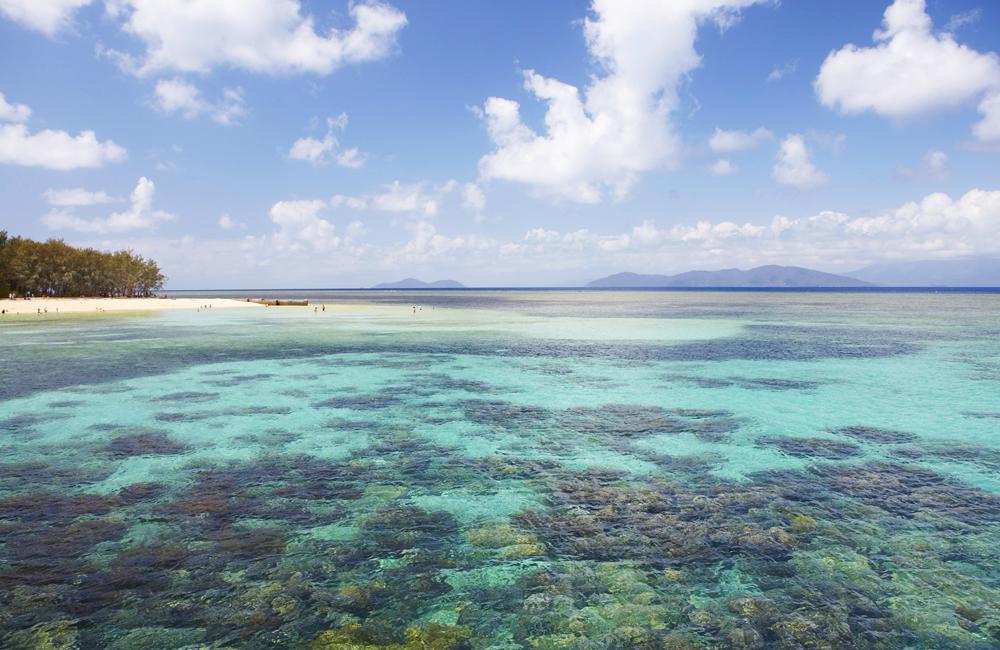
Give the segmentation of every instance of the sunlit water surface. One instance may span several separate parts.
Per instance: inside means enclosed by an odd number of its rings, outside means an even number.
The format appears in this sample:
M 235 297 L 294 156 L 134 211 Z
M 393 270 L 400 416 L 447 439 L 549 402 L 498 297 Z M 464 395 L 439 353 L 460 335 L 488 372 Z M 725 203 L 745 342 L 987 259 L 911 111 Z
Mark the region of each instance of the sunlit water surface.
M 570 292 L 353 293 L 312 295 L 314 307 L 58 318 L 25 316 L 0 323 L 0 646 L 15 648 L 939 648 L 997 648 L 1000 633 L 1000 296 L 985 294 Z

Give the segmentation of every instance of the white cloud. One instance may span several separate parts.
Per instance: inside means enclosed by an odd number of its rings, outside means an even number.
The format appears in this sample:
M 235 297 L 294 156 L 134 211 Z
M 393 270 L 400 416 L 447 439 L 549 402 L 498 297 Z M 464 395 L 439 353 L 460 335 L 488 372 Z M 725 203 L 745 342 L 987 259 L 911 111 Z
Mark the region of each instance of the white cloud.
M 717 127 L 709 140 L 709 147 L 713 152 L 722 153 L 752 149 L 765 142 L 773 139 L 775 134 L 762 126 L 751 132 L 737 131 L 727 131 Z
M 969 25 L 977 23 L 982 18 L 982 10 L 979 8 L 976 8 L 958 13 L 951 16 L 945 26 L 945 31 L 952 33 Z
M 35 166 L 58 170 L 101 167 L 108 163 L 121 162 L 127 157 L 127 151 L 110 140 L 102 142 L 97 140 L 95 133 L 89 130 L 81 132 L 75 137 L 64 131 L 46 129 L 35 133 L 30 133 L 24 124 L 0 124 L 0 164 L 11 164 L 23 166 Z
M 300 138 L 294 142 L 288 153 L 289 159 L 304 161 L 314 166 L 321 166 L 332 160 L 338 166 L 349 168 L 361 168 L 365 161 L 365 156 L 356 148 L 341 150 L 339 142 L 334 133 L 335 129 L 343 130 L 347 126 L 348 118 L 346 112 L 327 119 L 328 130 L 322 140 L 312 137 Z
M 774 180 L 780 184 L 793 186 L 803 190 L 823 185 L 829 181 L 828 175 L 817 169 L 810 159 L 809 152 L 803 137 L 798 134 L 790 134 L 781 143 L 775 164 L 772 173 Z
M 224 88 L 222 97 L 216 102 L 207 101 L 196 86 L 182 79 L 175 78 L 158 81 L 155 87 L 152 103 L 155 108 L 165 113 L 179 113 L 186 119 L 193 119 L 204 114 L 208 115 L 216 122 L 223 125 L 233 125 L 246 114 L 246 110 L 242 90 L 238 88 Z
M 476 183 L 466 183 L 463 188 L 462 195 L 463 206 L 478 213 L 483 211 L 486 206 L 486 197 L 481 188 Z
M 988 89 L 1000 86 L 1000 60 L 994 52 L 982 53 L 958 43 L 951 33 L 932 33 L 932 20 L 926 12 L 924 0 L 897 0 L 885 10 L 883 28 L 874 33 L 875 46 L 866 48 L 851 44 L 828 54 L 814 83 L 817 96 L 824 105 L 848 113 L 859 113 L 870 110 L 890 118 L 901 119 L 938 110 L 956 107 L 972 100 Z
M 50 205 L 62 207 L 99 205 L 118 201 L 119 200 L 103 191 L 92 192 L 81 188 L 67 188 L 65 189 L 49 189 L 44 192 L 42 196 Z
M 438 197 L 429 195 L 424 192 L 424 183 L 418 183 L 407 185 L 402 184 L 397 180 L 386 186 L 386 191 L 372 196 L 369 204 L 372 209 L 391 212 L 420 212 L 429 216 L 435 215 L 439 209 L 440 201 Z
M 328 153 L 332 152 L 337 146 L 337 140 L 329 132 L 322 141 L 311 137 L 301 138 L 295 141 L 288 153 L 289 159 L 305 161 L 315 166 L 322 164 L 325 160 Z
M 367 284 L 399 273 L 399 269 L 486 284 L 538 283 L 539 276 L 551 282 L 579 281 L 622 270 L 663 273 L 695 269 L 744 268 L 765 264 L 792 264 L 827 270 L 851 271 L 876 261 L 950 258 L 1000 253 L 1000 191 L 973 190 L 957 198 L 938 193 L 861 218 L 831 209 L 796 218 L 779 215 L 756 223 L 706 220 L 660 226 L 651 218 L 618 232 L 596 232 L 585 229 L 562 232 L 540 227 L 529 229 L 522 237 L 506 240 L 475 233 L 445 233 L 426 218 L 405 222 L 402 236 L 379 244 L 365 242 L 365 226 L 358 221 L 336 226 L 322 213 L 330 207 L 325 201 L 289 201 L 276 203 L 270 214 L 276 229 L 264 235 L 211 240 L 153 238 L 110 241 L 102 240 L 101 248 L 133 248 L 160 261 L 171 279 L 192 287 L 207 275 L 232 279 L 233 286 L 302 286 L 333 277 L 344 286 Z
M 175 219 L 173 214 L 154 209 L 152 204 L 155 192 L 155 184 L 150 180 L 141 176 L 131 194 L 130 200 L 131 204 L 128 210 L 117 212 L 103 218 L 82 218 L 70 209 L 55 209 L 42 217 L 42 222 L 51 230 L 72 230 L 80 232 L 104 234 L 154 228 L 160 222 Z
M 780 66 L 774 66 L 766 79 L 767 82 L 771 83 L 779 81 L 786 76 L 794 73 L 797 69 L 797 62 L 793 61 Z
M 327 202 L 320 200 L 293 200 L 276 202 L 270 210 L 269 214 L 272 222 L 279 226 L 279 230 L 271 236 L 272 243 L 280 250 L 294 252 L 311 249 L 315 251 L 321 251 L 333 249 L 339 246 L 341 240 L 336 234 L 334 224 L 320 217 L 319 213 L 327 207 Z
M 908 178 L 934 180 L 940 180 L 945 178 L 949 175 L 948 156 L 944 151 L 936 150 L 931 149 L 925 154 L 920 165 L 916 167 L 902 166 L 898 168 L 897 172 L 902 176 Z
M 668 119 L 678 103 L 677 86 L 702 60 L 693 47 L 699 24 L 710 19 L 728 25 L 737 11 L 756 0 L 704 0 L 623 2 L 616 0 L 593 0 L 591 16 L 583 22 L 588 51 L 603 69 L 583 90 L 531 70 L 524 72 L 524 88 L 547 105 L 544 133 L 538 133 L 521 121 L 519 103 L 509 99 L 489 97 L 480 112 L 496 150 L 479 160 L 480 176 L 485 179 L 501 179 L 527 184 L 547 194 L 582 203 L 598 203 L 607 191 L 618 197 L 625 196 L 642 172 L 676 163 L 681 148 Z
M 69 26 L 73 16 L 80 7 L 90 4 L 93 0 L 0 0 L 0 13 L 7 18 L 28 28 L 42 33 L 50 37 Z
M 725 176 L 733 174 L 738 171 L 738 167 L 729 160 L 727 159 L 720 159 L 709 165 L 709 170 L 713 175 L 720 176 Z
M 245 224 L 234 219 L 228 213 L 224 213 L 218 218 L 217 224 L 221 229 L 226 230 L 245 229 Z
M 189 0 L 179 3 L 174 0 L 123 0 L 113 7 L 112 16 L 123 20 L 122 29 L 142 42 L 145 51 L 137 56 L 115 51 L 107 52 L 129 71 L 141 76 L 166 71 L 205 73 L 219 66 L 271 74 L 312 73 L 324 75 L 343 65 L 381 59 L 392 53 L 397 33 L 408 23 L 404 13 L 384 2 L 368 1 L 347 4 L 347 10 L 354 24 L 347 29 L 329 28 L 318 33 L 314 17 L 303 14 L 299 0 Z
M 584 229 L 563 233 L 542 228 L 530 229 L 520 241 L 497 242 L 492 253 L 509 265 L 523 264 L 527 268 L 578 268 L 592 274 L 595 267 L 623 270 L 666 272 L 703 268 L 744 267 L 772 263 L 852 270 L 878 260 L 943 258 L 1000 253 L 1000 240 L 993 236 L 1000 228 L 1000 192 L 975 189 L 956 199 L 940 192 L 883 212 L 875 217 L 855 217 L 831 210 L 800 218 L 777 216 L 764 224 L 704 221 L 660 227 L 652 220 L 646 220 L 624 232 L 603 234 Z M 490 257 L 480 250 L 484 265 L 491 265 Z
M 973 134 L 978 141 L 988 144 L 1000 144 L 1000 91 L 996 91 L 986 96 L 979 105 L 979 112 L 983 114 L 983 119 L 973 126 Z
M 27 105 L 21 104 L 12 104 L 7 102 L 3 93 L 0 93 L 0 122 L 24 122 L 28 120 L 32 111 Z
M 331 207 L 344 207 L 354 210 L 370 210 L 399 213 L 422 214 L 426 216 L 433 216 L 437 214 L 445 197 L 457 189 L 458 183 L 452 180 L 441 185 L 428 188 L 428 182 L 404 184 L 397 180 L 384 186 L 381 192 L 354 196 L 336 195 L 331 199 Z

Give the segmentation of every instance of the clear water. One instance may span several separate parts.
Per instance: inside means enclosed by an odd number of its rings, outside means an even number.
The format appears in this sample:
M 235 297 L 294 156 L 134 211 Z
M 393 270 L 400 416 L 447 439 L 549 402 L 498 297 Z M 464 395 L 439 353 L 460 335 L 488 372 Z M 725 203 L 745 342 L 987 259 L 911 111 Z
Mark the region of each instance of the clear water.
M 985 294 L 873 293 L 511 292 L 327 293 L 311 296 L 329 305 L 325 313 L 293 308 L 3 320 L 0 326 L 0 646 L 16 648 L 996 648 L 1000 641 L 1000 296 Z

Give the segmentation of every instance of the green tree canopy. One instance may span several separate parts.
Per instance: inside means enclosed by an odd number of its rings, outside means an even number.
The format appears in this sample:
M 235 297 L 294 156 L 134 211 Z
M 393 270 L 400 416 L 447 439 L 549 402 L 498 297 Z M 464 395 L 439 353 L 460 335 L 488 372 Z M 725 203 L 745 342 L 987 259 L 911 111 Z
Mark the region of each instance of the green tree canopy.
M 0 295 L 5 296 L 12 291 L 22 296 L 28 293 L 38 296 L 72 297 L 83 296 L 106 297 L 145 297 L 162 288 L 165 278 L 156 263 L 128 250 L 107 253 L 90 248 L 75 248 L 58 239 L 52 239 L 42 242 L 11 236 L 5 231 L 0 231 Z

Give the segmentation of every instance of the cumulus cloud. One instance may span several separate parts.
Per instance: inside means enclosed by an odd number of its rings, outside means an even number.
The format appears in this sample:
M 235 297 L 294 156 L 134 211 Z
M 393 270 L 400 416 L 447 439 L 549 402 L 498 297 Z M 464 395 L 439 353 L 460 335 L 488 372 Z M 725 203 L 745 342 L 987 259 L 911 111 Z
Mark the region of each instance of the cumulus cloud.
M 31 110 L 27 105 L 21 104 L 12 104 L 7 102 L 3 93 L 0 93 L 0 122 L 24 122 L 28 120 L 31 114 Z
M 82 188 L 67 188 L 65 189 L 49 189 L 44 192 L 42 196 L 50 205 L 60 207 L 87 206 L 105 204 L 119 200 L 103 191 L 89 191 Z
M 946 178 L 949 173 L 948 156 L 944 151 L 931 149 L 927 152 L 923 158 L 920 165 L 915 167 L 907 166 L 900 166 L 897 170 L 900 176 L 907 178 L 933 180 L 940 180 Z
M 25 27 L 42 33 L 50 37 L 69 26 L 73 16 L 80 7 L 90 4 L 93 0 L 0 0 L 0 14 L 9 19 L 20 24 Z
M 733 174 L 738 171 L 738 167 L 729 160 L 727 159 L 720 159 L 709 165 L 709 170 L 713 175 L 720 176 L 725 176 Z
M 693 47 L 699 24 L 710 19 L 729 26 L 736 12 L 757 0 L 705 0 L 622 2 L 615 0 L 593 0 L 592 15 L 583 22 L 588 51 L 601 68 L 583 90 L 530 69 L 524 72 L 524 88 L 547 105 L 544 132 L 538 133 L 522 121 L 518 102 L 500 97 L 488 97 L 480 112 L 495 150 L 479 160 L 480 177 L 524 183 L 550 195 L 581 203 L 598 203 L 608 191 L 619 198 L 627 194 L 642 172 L 675 164 L 681 147 L 668 119 L 678 103 L 677 86 L 702 60 Z
M 0 125 L 0 163 L 24 166 L 34 166 L 57 170 L 66 170 L 101 167 L 108 163 L 122 162 L 127 156 L 126 150 L 110 140 L 99 141 L 93 131 L 87 130 L 73 136 L 64 131 L 46 129 L 32 134 L 23 123 Z
M 156 83 L 152 104 L 158 110 L 165 113 L 178 113 L 186 119 L 193 119 L 202 115 L 208 115 L 214 121 L 223 125 L 233 125 L 246 114 L 245 104 L 242 90 L 238 88 L 225 88 L 221 98 L 215 102 L 207 101 L 196 86 L 182 79 L 175 78 L 162 80 Z
M 810 189 L 824 184 L 829 181 L 829 175 L 817 169 L 811 161 L 808 149 L 803 137 L 798 134 L 790 134 L 781 143 L 775 164 L 772 171 L 772 177 L 780 184 L 793 186 L 802 189 Z
M 754 148 L 761 144 L 774 138 L 774 134 L 762 126 L 751 132 L 740 131 L 736 130 L 728 131 L 717 127 L 709 140 L 709 147 L 713 152 L 722 153 L 740 151 Z
M 821 103 L 846 113 L 872 111 L 889 118 L 902 119 L 939 110 L 957 107 L 974 99 L 990 88 L 1000 88 L 1000 58 L 993 52 L 983 53 L 958 43 L 950 32 L 934 33 L 924 0 L 897 0 L 885 10 L 882 28 L 874 33 L 875 46 L 861 47 L 851 44 L 828 54 L 813 85 Z
M 973 126 L 973 133 L 976 139 L 982 143 L 994 145 L 1000 145 L 1000 91 L 996 91 L 986 96 L 979 105 L 979 112 L 983 114 L 983 119 Z
M 294 252 L 310 249 L 317 251 L 324 251 L 336 248 L 340 243 L 334 224 L 319 216 L 320 212 L 327 208 L 327 202 L 320 200 L 294 200 L 290 201 L 281 201 L 273 205 L 269 213 L 272 222 L 280 229 L 270 237 L 272 242 L 279 250 Z
M 365 161 L 365 157 L 357 148 L 341 149 L 339 141 L 334 134 L 334 130 L 346 128 L 348 117 L 346 113 L 342 113 L 336 117 L 327 118 L 328 131 L 322 139 L 311 137 L 300 138 L 294 142 L 288 153 L 289 159 L 305 161 L 314 166 L 321 166 L 331 161 L 339 166 L 349 168 L 361 168 Z
M 71 209 L 54 209 L 41 218 L 44 225 L 53 230 L 72 230 L 86 233 L 107 234 L 154 228 L 159 222 L 173 220 L 175 215 L 153 208 L 153 200 L 155 193 L 155 184 L 145 177 L 141 177 L 130 195 L 130 207 L 126 210 L 114 213 L 108 216 L 87 219 L 78 215 Z
M 397 34 L 408 22 L 403 12 L 385 3 L 373 0 L 347 4 L 347 11 L 353 24 L 348 28 L 332 28 L 318 31 L 314 17 L 303 13 L 300 0 L 191 0 L 181 3 L 171 0 L 120 0 L 112 7 L 111 14 L 122 21 L 122 29 L 143 43 L 143 52 L 137 56 L 116 50 L 107 52 L 128 71 L 141 76 L 167 71 L 205 73 L 217 67 L 238 68 L 254 72 L 273 74 L 309 73 L 324 75 L 343 65 L 382 59 L 394 50 Z
M 33 133 L 22 122 L 29 120 L 32 110 L 25 104 L 10 104 L 0 92 L 0 164 L 10 164 L 24 166 L 35 166 L 58 170 L 100 167 L 109 162 L 122 162 L 127 156 L 127 151 L 110 140 L 99 142 L 94 132 L 89 130 L 83 131 L 75 137 L 64 131 L 48 129 Z M 1 122 L 15 122 L 6 124 Z
M 486 196 L 480 187 L 474 183 L 466 183 L 463 188 L 462 193 L 462 198 L 463 206 L 478 213 L 483 211 L 486 206 Z
M 246 225 L 231 217 L 228 213 L 223 213 L 217 221 L 217 225 L 224 230 L 244 229 Z

